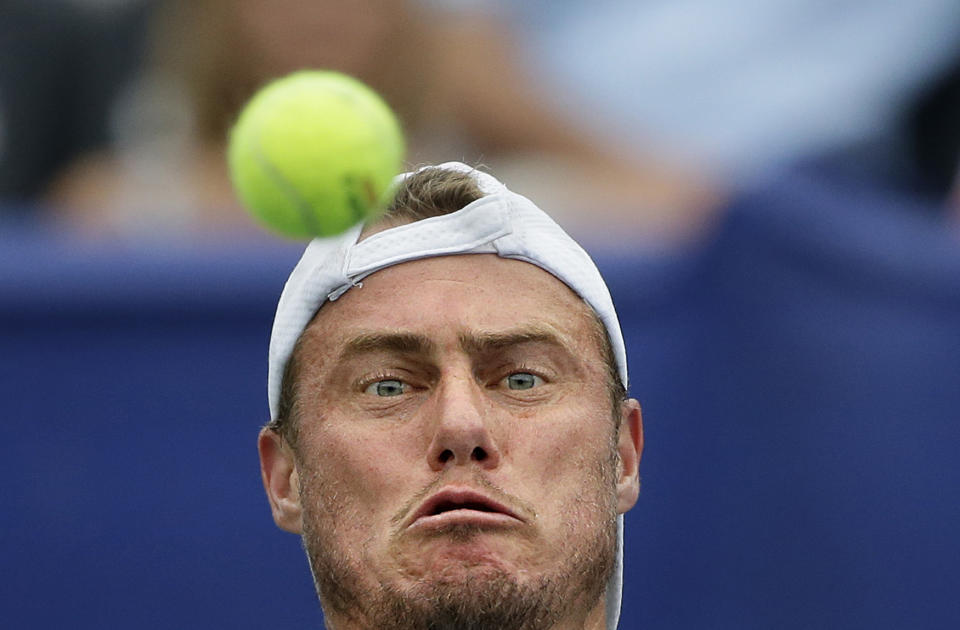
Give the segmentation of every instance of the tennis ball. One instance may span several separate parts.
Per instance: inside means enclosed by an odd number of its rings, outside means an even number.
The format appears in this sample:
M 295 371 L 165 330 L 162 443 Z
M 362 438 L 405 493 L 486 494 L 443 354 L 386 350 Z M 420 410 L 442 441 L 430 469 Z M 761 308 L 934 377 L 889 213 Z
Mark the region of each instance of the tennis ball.
M 335 235 L 362 221 L 377 217 L 386 205 L 392 192 L 392 179 L 400 170 L 404 154 L 404 138 L 396 117 L 384 100 L 370 88 L 354 78 L 332 71 L 305 70 L 297 72 L 269 83 L 256 93 L 246 105 L 229 134 L 227 157 L 233 187 L 249 212 L 263 224 L 283 235 L 296 238 Z

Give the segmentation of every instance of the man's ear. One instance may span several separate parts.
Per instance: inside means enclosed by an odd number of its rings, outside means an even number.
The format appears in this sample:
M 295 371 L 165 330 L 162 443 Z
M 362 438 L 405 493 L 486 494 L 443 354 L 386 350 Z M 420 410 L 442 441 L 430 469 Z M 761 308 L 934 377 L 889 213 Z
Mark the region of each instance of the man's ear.
M 633 507 L 638 499 L 640 487 L 639 466 L 644 443 L 641 407 L 637 399 L 627 399 L 621 405 L 621 420 L 618 441 L 618 451 L 620 464 L 619 475 L 617 481 L 618 513 L 625 513 Z
M 262 477 L 274 520 L 279 528 L 297 534 L 302 534 L 302 512 L 300 499 L 298 473 L 296 468 L 294 455 L 290 446 L 277 432 L 270 428 L 263 428 L 258 437 L 258 447 Z

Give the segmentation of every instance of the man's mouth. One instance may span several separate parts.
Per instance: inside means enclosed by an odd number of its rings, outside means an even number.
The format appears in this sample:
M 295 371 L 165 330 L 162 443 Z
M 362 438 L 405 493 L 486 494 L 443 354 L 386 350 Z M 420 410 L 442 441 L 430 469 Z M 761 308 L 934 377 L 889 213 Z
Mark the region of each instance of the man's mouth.
M 482 493 L 469 488 L 446 488 L 426 499 L 414 512 L 408 520 L 408 526 L 420 529 L 440 529 L 457 525 L 471 525 L 479 527 L 501 527 L 515 525 L 525 522 L 523 518 L 507 506 L 488 497 Z

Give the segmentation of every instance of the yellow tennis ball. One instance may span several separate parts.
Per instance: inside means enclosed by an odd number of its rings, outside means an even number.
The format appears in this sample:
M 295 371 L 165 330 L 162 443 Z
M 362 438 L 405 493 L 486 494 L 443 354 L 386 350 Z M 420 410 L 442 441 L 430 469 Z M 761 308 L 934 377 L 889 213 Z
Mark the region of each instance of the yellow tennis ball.
M 254 95 L 244 108 L 230 133 L 227 156 L 232 183 L 244 206 L 262 223 L 285 236 L 304 238 L 339 234 L 359 222 L 376 217 L 389 201 L 392 180 L 400 170 L 404 154 L 403 134 L 394 113 L 380 96 L 358 80 L 337 72 L 306 70 L 270 82 Z

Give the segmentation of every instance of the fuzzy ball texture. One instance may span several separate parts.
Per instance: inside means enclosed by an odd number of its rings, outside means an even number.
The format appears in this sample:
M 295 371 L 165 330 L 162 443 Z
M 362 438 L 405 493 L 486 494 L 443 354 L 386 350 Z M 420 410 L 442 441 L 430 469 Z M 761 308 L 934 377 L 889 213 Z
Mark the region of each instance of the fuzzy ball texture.
M 304 70 L 273 81 L 256 93 L 242 111 L 229 136 L 228 161 L 232 183 L 244 206 L 263 224 L 284 236 L 299 238 L 336 235 L 358 223 L 376 217 L 388 203 L 392 188 L 392 181 L 401 169 L 405 148 L 402 130 L 392 110 L 376 92 L 356 79 L 334 71 Z

